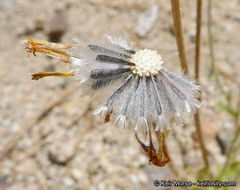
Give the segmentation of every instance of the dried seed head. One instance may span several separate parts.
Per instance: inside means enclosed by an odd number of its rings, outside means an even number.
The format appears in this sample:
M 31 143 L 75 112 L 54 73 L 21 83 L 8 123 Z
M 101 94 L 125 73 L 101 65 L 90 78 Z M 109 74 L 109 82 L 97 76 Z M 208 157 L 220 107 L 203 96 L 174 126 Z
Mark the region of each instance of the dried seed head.
M 160 55 L 155 51 L 147 49 L 135 51 L 124 41 L 106 36 L 110 43 L 109 45 L 88 44 L 84 49 L 74 45 L 66 46 L 59 44 L 55 44 L 28 38 L 26 50 L 33 53 L 40 52 L 48 55 L 72 65 L 71 73 L 40 73 L 33 75 L 33 79 L 39 79 L 48 76 L 75 76 L 76 79 L 86 84 L 93 91 L 101 90 L 107 87 L 113 89 L 112 92 L 105 101 L 94 113 L 101 116 L 105 123 L 111 121 L 113 116 L 116 118 L 114 124 L 122 128 L 129 127 L 135 131 L 137 139 L 149 157 L 150 162 L 158 166 L 164 166 L 170 159 L 168 156 L 164 142 L 166 129 L 169 130 L 173 120 L 180 126 L 183 122 L 183 114 L 186 113 L 192 115 L 196 108 L 200 108 L 200 102 L 196 99 L 199 94 L 199 87 L 192 82 L 185 76 L 172 73 L 162 68 L 163 62 Z M 62 50 L 72 47 L 77 47 L 77 55 L 71 56 Z M 159 146 L 157 152 L 152 142 L 151 130 L 156 134 Z M 146 145 L 138 138 L 137 133 L 147 136 L 149 140 L 149 145 Z
M 196 108 L 199 108 L 200 104 L 196 98 L 199 93 L 199 87 L 192 82 L 185 76 L 169 72 L 162 67 L 163 61 L 160 55 L 155 51 L 146 49 L 135 51 L 124 41 L 118 38 L 114 38 L 106 36 L 110 43 L 106 45 L 90 44 L 83 48 L 77 45 L 64 46 L 64 45 L 29 39 L 27 42 L 27 50 L 33 53 L 40 52 L 52 56 L 65 62 L 71 63 L 72 67 L 71 73 L 39 73 L 33 76 L 40 78 L 47 76 L 73 76 L 94 91 L 103 89 L 110 86 L 114 89 L 113 91 L 95 113 L 100 114 L 106 123 L 113 117 L 117 118 L 115 124 L 125 128 L 129 126 L 138 131 L 144 131 L 143 128 L 148 128 L 148 125 L 156 124 L 153 130 L 163 132 L 164 128 L 169 129 L 173 119 L 178 125 L 182 125 L 184 112 L 190 115 L 192 115 Z M 75 47 L 79 57 L 71 56 L 62 50 Z M 114 88 L 114 84 L 119 84 Z
M 132 66 L 131 69 L 132 73 L 137 75 L 140 76 L 145 76 L 156 75 L 162 68 L 163 61 L 160 55 L 155 51 L 148 49 L 143 49 L 145 50 L 140 50 L 135 53 L 130 60 L 131 62 L 135 63 L 135 66 Z

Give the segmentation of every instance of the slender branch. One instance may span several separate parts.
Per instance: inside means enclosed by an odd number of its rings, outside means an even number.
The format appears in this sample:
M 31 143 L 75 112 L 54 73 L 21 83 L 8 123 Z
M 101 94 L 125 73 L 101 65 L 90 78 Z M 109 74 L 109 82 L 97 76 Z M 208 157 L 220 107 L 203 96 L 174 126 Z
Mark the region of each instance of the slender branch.
M 181 18 L 180 11 L 180 7 L 179 0 L 171 0 L 172 10 L 173 17 L 174 29 L 175 32 L 178 49 L 180 61 L 181 63 L 181 67 L 185 74 L 188 74 L 189 72 L 186 56 L 185 51 L 183 35 L 182 28 Z
M 202 158 L 203 158 L 206 169 L 209 170 L 208 154 L 208 153 L 203 140 L 203 136 L 201 128 L 200 114 L 201 113 L 197 110 L 194 116 L 195 124 L 198 137 L 198 141 L 199 141 L 202 154 Z
M 196 33 L 195 52 L 195 81 L 196 79 L 197 83 L 200 83 L 200 66 L 199 68 L 200 62 L 200 50 L 201 32 L 201 26 L 202 8 L 202 0 L 197 0 L 197 8 L 196 27 Z M 203 136 L 201 128 L 200 113 L 198 109 L 194 116 L 196 129 L 197 131 L 198 138 L 200 145 L 200 146 L 202 153 L 202 157 L 204 161 L 206 169 L 209 170 L 208 154 L 203 140 Z M 199 98 L 200 102 L 201 100 L 201 95 Z

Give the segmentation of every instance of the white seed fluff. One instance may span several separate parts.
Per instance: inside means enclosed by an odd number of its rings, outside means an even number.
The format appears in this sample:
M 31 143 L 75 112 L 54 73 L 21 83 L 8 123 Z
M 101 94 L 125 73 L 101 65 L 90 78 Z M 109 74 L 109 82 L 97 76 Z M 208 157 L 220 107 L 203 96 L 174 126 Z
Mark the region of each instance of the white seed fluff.
M 137 75 L 140 76 L 150 76 L 150 74 L 154 75 L 158 74 L 158 73 L 162 68 L 163 61 L 161 57 L 156 51 L 148 49 L 143 49 L 145 50 L 140 50 L 135 53 L 132 57 L 130 61 L 136 64 L 134 65 L 136 66 L 131 67 L 132 73 Z
M 177 125 L 182 125 L 184 121 L 183 117 L 186 113 L 191 116 L 196 109 L 200 107 L 200 102 L 196 99 L 199 95 L 199 87 L 187 77 L 182 74 L 179 75 L 168 71 L 163 68 L 163 61 L 160 54 L 153 50 L 147 49 L 136 51 L 129 46 L 126 41 L 121 40 L 118 38 L 107 37 L 110 43 L 106 44 L 89 44 L 86 48 L 78 50 L 81 58 L 71 57 L 72 65 L 72 71 L 77 79 L 86 84 L 85 87 L 90 87 L 94 92 L 108 88 L 114 89 L 94 113 L 101 116 L 104 121 L 115 120 L 114 125 L 124 128 L 131 127 L 134 131 L 144 134 L 148 131 L 149 127 L 154 126 L 154 130 L 163 133 L 165 129 L 169 130 L 173 119 Z

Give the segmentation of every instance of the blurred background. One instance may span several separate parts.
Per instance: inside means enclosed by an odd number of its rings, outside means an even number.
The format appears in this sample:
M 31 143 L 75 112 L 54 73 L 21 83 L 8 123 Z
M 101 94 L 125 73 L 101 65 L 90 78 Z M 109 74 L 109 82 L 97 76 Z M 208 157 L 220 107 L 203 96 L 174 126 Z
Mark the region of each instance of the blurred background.
M 68 65 L 40 54 L 36 56 L 28 55 L 22 42 L 30 36 L 34 39 L 43 40 L 66 44 L 71 44 L 74 38 L 84 42 L 100 42 L 104 40 L 104 34 L 125 39 L 136 49 L 148 48 L 156 50 L 161 54 L 165 63 L 165 68 L 175 72 L 181 72 L 173 26 L 171 7 L 171 2 L 162 0 L 5 0 L 0 0 L 0 159 L 0 190 L 59 190 L 63 189 L 76 190 L 105 190 L 174 189 L 172 188 L 156 188 L 153 184 L 154 180 L 184 179 L 193 180 L 204 178 L 203 162 L 193 120 L 186 117 L 186 123 L 183 127 L 173 126 L 166 141 L 173 165 L 168 165 L 162 168 L 158 168 L 148 164 L 148 159 L 135 139 L 134 133 L 128 130 L 124 131 L 107 124 L 103 124 L 99 118 L 92 115 L 93 109 L 101 103 L 101 96 L 90 97 L 81 95 L 81 89 L 73 78 L 45 78 L 38 81 L 31 81 L 31 75 L 42 71 L 49 72 L 68 71 Z M 204 139 L 209 155 L 210 168 L 216 179 L 226 160 L 226 155 L 239 125 L 240 98 L 239 94 L 240 80 L 240 55 L 239 51 L 240 37 L 240 25 L 239 0 L 224 0 L 212 1 L 212 7 L 208 6 L 210 1 L 203 1 L 200 67 L 200 79 L 202 87 L 202 96 L 201 123 Z M 196 1 L 189 1 L 180 1 L 185 46 L 191 77 L 194 77 L 194 54 L 196 26 Z M 238 149 L 240 145 L 240 140 L 237 135 L 235 142 L 235 147 L 224 176 L 220 179 L 233 181 L 240 178 L 240 155 Z

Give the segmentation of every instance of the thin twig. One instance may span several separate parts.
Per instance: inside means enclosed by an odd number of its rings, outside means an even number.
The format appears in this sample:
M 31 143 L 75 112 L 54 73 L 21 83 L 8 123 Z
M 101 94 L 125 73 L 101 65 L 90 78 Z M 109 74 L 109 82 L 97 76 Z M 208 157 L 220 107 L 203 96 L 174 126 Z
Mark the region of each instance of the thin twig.
M 199 85 L 200 82 L 200 51 L 201 33 L 201 27 L 202 9 L 202 0 L 197 0 L 197 8 L 196 27 L 196 33 L 195 52 L 195 79 Z M 196 129 L 201 150 L 202 154 L 202 157 L 204 161 L 206 169 L 209 170 L 208 153 L 205 146 L 203 139 L 203 137 L 201 127 L 200 114 L 199 110 L 197 110 L 194 116 Z M 201 101 L 201 96 L 199 96 L 199 101 Z
M 14 148 L 19 140 L 32 129 L 35 125 L 36 124 L 45 117 L 46 114 L 50 111 L 56 106 L 63 102 L 63 101 L 77 90 L 78 89 L 74 87 L 61 95 L 60 98 L 50 104 L 49 104 L 38 113 L 31 121 L 25 128 L 23 128 L 19 134 L 9 141 L 2 151 L 0 155 L 0 161 L 4 160 L 5 157 L 8 153 L 10 151 Z
M 194 116 L 195 124 L 198 137 L 198 139 L 200 146 L 202 154 L 202 157 L 204 161 L 206 169 L 209 170 L 208 154 L 208 153 L 205 146 L 203 139 L 203 137 L 201 127 L 200 114 L 198 110 L 197 110 Z
M 176 37 L 177 44 L 178 48 L 179 56 L 181 64 L 181 68 L 185 74 L 188 74 L 189 72 L 186 56 L 185 51 L 183 35 L 182 29 L 181 16 L 180 11 L 180 7 L 179 0 L 171 0 L 172 10 L 173 17 L 174 29 Z
M 182 28 L 180 11 L 180 7 L 179 0 L 171 0 L 172 12 L 174 28 L 178 50 L 179 57 L 181 66 L 181 68 L 185 74 L 188 74 L 189 72 L 188 66 L 185 53 L 185 50 L 183 36 Z M 178 177 L 179 177 L 179 173 L 176 168 L 175 169 L 173 162 L 171 165 L 170 163 L 170 168 L 174 174 Z

